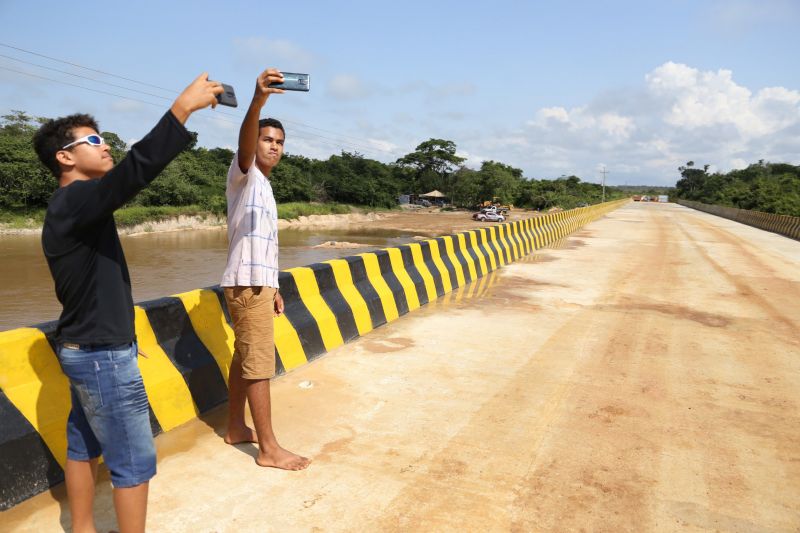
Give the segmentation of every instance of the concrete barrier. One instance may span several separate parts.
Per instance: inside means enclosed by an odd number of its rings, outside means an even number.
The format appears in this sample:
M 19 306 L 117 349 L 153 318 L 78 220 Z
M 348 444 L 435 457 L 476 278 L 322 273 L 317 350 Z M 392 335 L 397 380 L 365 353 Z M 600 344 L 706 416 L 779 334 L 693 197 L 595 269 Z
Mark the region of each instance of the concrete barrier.
M 786 215 L 780 215 L 755 211 L 709 204 L 685 200 L 676 200 L 681 205 L 712 214 L 761 229 L 782 235 L 800 241 L 800 218 Z
M 624 200 L 496 225 L 488 225 L 465 232 L 282 271 L 279 279 L 286 306 L 284 314 L 274 320 L 278 375 L 285 373 L 340 345 L 459 289 L 483 290 L 487 274 L 559 239 L 628 201 Z M 153 435 L 170 430 L 225 402 L 234 337 L 221 289 L 213 286 L 135 305 L 135 329 L 142 356 L 139 363 L 148 397 Z M 55 321 L 37 326 L 0 332 L 0 509 L 6 509 L 62 481 L 66 454 L 65 428 L 70 407 L 69 386 L 54 352 Z

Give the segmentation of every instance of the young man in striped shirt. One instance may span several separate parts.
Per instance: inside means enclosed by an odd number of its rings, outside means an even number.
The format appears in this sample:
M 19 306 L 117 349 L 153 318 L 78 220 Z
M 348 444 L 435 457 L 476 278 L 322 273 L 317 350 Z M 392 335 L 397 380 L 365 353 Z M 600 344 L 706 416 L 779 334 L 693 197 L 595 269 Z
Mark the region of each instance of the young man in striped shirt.
M 273 431 L 271 417 L 270 380 L 275 374 L 275 359 L 273 317 L 283 313 L 284 303 L 278 289 L 278 255 L 277 208 L 268 176 L 281 159 L 284 147 L 285 132 L 280 122 L 273 119 L 259 120 L 260 112 L 271 94 L 283 93 L 283 90 L 269 87 L 270 83 L 283 82 L 283 75 L 272 67 L 258 76 L 253 98 L 240 129 L 238 148 L 230 167 L 227 179 L 228 229 L 229 247 L 227 265 L 221 282 L 235 335 L 234 353 L 229 376 L 229 415 L 225 443 L 256 442 L 260 448 L 256 461 L 260 466 L 302 471 L 310 463 L 309 459 L 283 449 L 278 443 Z M 249 404 L 255 430 L 246 426 L 244 416 L 245 398 Z

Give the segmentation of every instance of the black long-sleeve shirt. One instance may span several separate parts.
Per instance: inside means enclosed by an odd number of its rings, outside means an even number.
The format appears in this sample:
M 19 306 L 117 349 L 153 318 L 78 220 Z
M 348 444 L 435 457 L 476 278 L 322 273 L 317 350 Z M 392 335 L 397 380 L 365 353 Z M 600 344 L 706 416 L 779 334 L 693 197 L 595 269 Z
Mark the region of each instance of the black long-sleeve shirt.
M 131 148 L 126 157 L 101 179 L 74 182 L 57 190 L 50 199 L 44 222 L 42 245 L 55 285 L 56 296 L 63 306 L 56 333 L 58 341 L 92 345 L 129 343 L 135 341 L 134 314 L 129 273 L 112 213 L 130 200 L 156 177 L 190 142 L 190 134 L 169 110 L 148 134 Z

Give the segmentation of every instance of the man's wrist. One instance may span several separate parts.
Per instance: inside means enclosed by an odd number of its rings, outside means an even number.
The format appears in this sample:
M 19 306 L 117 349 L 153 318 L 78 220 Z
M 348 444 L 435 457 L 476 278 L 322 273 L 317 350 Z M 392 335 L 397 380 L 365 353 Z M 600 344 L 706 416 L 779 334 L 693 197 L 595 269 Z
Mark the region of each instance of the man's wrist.
M 172 113 L 175 117 L 181 124 L 185 124 L 188 118 L 192 111 L 187 108 L 177 99 L 173 104 L 170 109 Z
M 251 107 L 256 107 L 259 109 L 263 107 L 266 103 L 268 99 L 269 95 L 267 94 L 261 95 L 255 94 L 251 103 Z

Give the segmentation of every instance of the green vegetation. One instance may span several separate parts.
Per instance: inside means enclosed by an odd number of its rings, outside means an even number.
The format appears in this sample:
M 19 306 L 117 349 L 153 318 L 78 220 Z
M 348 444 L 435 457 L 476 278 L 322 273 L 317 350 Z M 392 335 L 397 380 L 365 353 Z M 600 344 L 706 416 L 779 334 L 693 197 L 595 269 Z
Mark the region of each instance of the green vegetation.
M 133 226 L 147 222 L 161 221 L 168 220 L 183 215 L 189 216 L 200 215 L 208 212 L 195 205 L 190 205 L 186 206 L 129 206 L 118 210 L 115 214 L 115 219 L 118 226 L 122 227 Z
M 13 229 L 19 229 L 40 228 L 43 224 L 45 212 L 45 208 L 22 208 L 11 211 L 5 210 L 0 210 L 0 224 Z
M 727 173 L 708 173 L 709 165 L 704 165 L 702 169 L 695 166 L 694 162 L 690 161 L 684 166 L 678 167 L 682 177 L 676 184 L 677 192 L 680 198 L 706 203 L 783 215 L 800 216 L 800 167 L 783 163 L 772 163 L 761 161 L 744 169 L 731 171 Z
M 672 198 L 676 195 L 676 188 L 674 187 L 646 185 L 620 185 L 612 187 L 616 190 L 625 193 L 626 196 L 643 195 L 652 196 L 666 195 Z
M 377 210 L 394 208 L 400 194 L 422 194 L 438 188 L 458 207 L 472 207 L 495 196 L 518 207 L 545 209 L 553 207 L 569 208 L 601 202 L 600 185 L 582 182 L 577 176 L 563 176 L 554 180 L 538 180 L 525 178 L 521 170 L 499 162 L 485 161 L 478 170 L 463 167 L 464 159 L 456 155 L 456 143 L 441 139 L 431 139 L 422 143 L 412 152 L 390 164 L 366 158 L 358 153 L 343 152 L 321 161 L 287 153 L 270 178 L 279 208 L 279 218 L 290 218 L 314 214 L 348 213 L 353 209 Z M 194 215 L 205 213 L 225 214 L 226 210 L 225 185 L 227 171 L 234 154 L 229 149 L 197 147 L 195 133 L 194 140 L 153 182 L 115 216 L 121 226 L 168 218 L 183 214 Z M 39 162 L 32 148 L 32 136 L 44 118 L 34 118 L 21 111 L 14 111 L 0 120 L 0 222 L 19 227 L 35 227 L 41 224 L 48 200 L 58 183 Z M 124 158 L 127 148 L 117 134 L 106 131 L 102 133 L 110 147 L 116 162 Z M 624 192 L 608 187 L 605 199 L 610 200 L 627 196 Z M 291 147 L 291 130 L 288 140 Z

